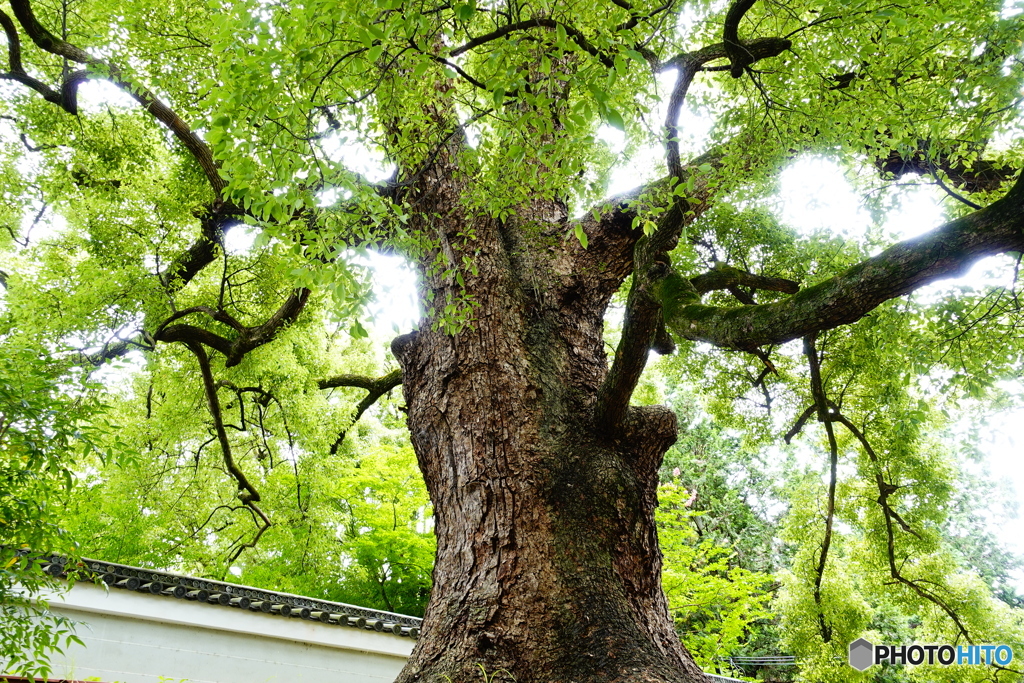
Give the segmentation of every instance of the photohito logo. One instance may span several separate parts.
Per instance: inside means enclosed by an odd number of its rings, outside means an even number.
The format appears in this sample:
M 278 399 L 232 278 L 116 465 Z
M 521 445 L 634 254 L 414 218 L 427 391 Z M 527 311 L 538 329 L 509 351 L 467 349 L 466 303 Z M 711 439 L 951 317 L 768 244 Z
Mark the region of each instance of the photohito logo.
M 1013 661 L 1013 651 L 1008 645 L 960 645 L 956 646 L 947 644 L 917 645 L 874 645 L 863 637 L 849 644 L 849 665 L 859 671 L 864 671 L 874 664 L 939 664 L 944 666 L 955 665 L 993 665 L 1005 666 Z

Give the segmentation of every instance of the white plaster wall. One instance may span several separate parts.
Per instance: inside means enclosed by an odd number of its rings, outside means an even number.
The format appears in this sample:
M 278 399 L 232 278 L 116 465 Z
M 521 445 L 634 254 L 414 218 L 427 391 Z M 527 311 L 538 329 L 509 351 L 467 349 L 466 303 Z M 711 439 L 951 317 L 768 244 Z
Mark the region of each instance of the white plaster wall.
M 194 683 L 295 683 L 335 681 L 342 683 L 392 683 L 414 647 L 412 639 L 372 631 L 144 594 L 78 582 L 66 595 L 51 601 L 50 608 L 80 622 L 76 632 L 86 647 L 72 645 L 63 657 L 55 657 L 52 677 L 76 679 L 95 678 L 110 683 L 154 683 L 185 680 Z

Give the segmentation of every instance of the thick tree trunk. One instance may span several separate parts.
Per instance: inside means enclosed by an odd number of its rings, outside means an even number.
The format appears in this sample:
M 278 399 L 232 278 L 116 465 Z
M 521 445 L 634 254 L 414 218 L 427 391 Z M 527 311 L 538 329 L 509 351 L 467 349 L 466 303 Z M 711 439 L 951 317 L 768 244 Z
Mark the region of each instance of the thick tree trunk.
M 580 268 L 581 247 L 565 241 L 565 207 L 550 200 L 520 209 L 513 224 L 461 215 L 454 182 L 441 176 L 419 203 L 444 208 L 430 227 L 440 244 L 438 251 L 455 264 L 464 252 L 472 255 L 478 274 L 464 273 L 465 291 L 436 272 L 424 274 L 424 285 L 438 302 L 459 291 L 476 299 L 475 323 L 454 336 L 431 330 L 429 318 L 419 332 L 396 339 L 392 347 L 401 364 L 411 437 L 434 505 L 438 546 L 433 589 L 420 640 L 399 682 L 513 680 L 519 683 L 591 681 L 697 681 L 703 678 L 674 631 L 660 584 L 661 559 L 653 516 L 659 467 L 664 451 L 676 440 L 675 416 L 665 408 L 630 408 L 623 428 L 612 438 L 594 422 L 598 388 L 607 371 L 602 316 L 611 294 L 631 267 L 629 244 L 593 270 Z M 599 256 L 593 243 L 584 257 Z

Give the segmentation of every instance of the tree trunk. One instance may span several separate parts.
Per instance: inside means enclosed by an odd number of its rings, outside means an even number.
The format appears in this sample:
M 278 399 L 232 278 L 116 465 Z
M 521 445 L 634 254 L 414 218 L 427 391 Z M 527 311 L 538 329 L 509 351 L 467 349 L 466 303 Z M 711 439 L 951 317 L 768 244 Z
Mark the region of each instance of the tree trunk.
M 467 217 L 456 198 L 462 188 L 442 171 L 418 198 L 419 215 L 435 214 L 434 224 L 418 226 L 438 239 L 437 253 L 457 268 L 463 254 L 471 254 L 477 273 L 463 272 L 465 288 L 437 271 L 422 274 L 428 300 L 439 302 L 460 293 L 475 299 L 474 323 L 455 335 L 432 330 L 430 315 L 419 332 L 397 338 L 392 347 L 401 365 L 411 438 L 434 505 L 438 546 L 433 588 L 420 640 L 398 682 L 514 680 L 520 683 L 594 681 L 696 681 L 704 678 L 676 636 L 660 583 L 661 560 L 653 514 L 663 452 L 677 439 L 675 415 L 666 408 L 630 408 L 623 429 L 608 437 L 594 421 L 598 389 L 608 370 L 603 340 L 603 315 L 609 299 L 631 268 L 631 239 L 608 239 L 584 252 L 574 237 L 566 241 L 566 211 L 559 201 L 539 201 L 518 210 L 511 222 Z

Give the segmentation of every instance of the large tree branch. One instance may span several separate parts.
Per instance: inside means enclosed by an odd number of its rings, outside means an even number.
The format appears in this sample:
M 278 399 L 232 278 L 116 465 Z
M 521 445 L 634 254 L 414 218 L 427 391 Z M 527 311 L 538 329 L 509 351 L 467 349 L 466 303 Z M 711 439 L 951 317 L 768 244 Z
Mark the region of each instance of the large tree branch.
M 709 62 L 729 57 L 729 52 L 724 43 L 719 43 L 688 53 L 677 55 L 659 66 L 660 71 L 677 68 L 676 82 L 670 95 L 665 124 L 665 140 L 669 175 L 678 177 L 681 171 L 681 165 L 678 141 L 678 121 L 683 103 L 695 76 Z M 767 58 L 775 57 L 791 47 L 792 43 L 787 38 L 769 37 L 741 43 L 744 54 L 748 65 Z
M 194 307 L 175 313 L 161 324 L 153 335 L 154 340 L 165 342 L 180 342 L 188 344 L 201 344 L 218 351 L 226 357 L 226 368 L 239 364 L 248 352 L 271 341 L 283 327 L 293 322 L 302 310 L 310 294 L 310 290 L 303 288 L 293 290 L 286 300 L 267 321 L 257 326 L 246 327 L 223 311 L 204 306 Z M 183 317 L 198 313 L 203 313 L 235 330 L 237 336 L 232 340 L 199 327 L 180 323 L 172 324 Z
M 632 393 L 646 364 L 648 355 L 662 321 L 659 285 L 670 272 L 671 268 L 667 253 L 675 246 L 674 242 L 663 244 L 657 237 L 674 234 L 671 230 L 664 232 L 659 229 L 652 236 L 643 238 L 637 243 L 634 253 L 633 281 L 628 296 L 620 341 L 611 367 L 599 391 L 594 424 L 612 436 L 622 427 Z M 662 217 L 662 224 L 684 221 L 686 209 L 678 200 Z
M 653 348 L 660 353 L 669 353 L 675 348 L 664 327 L 663 302 L 683 295 L 699 301 L 699 295 L 691 283 L 675 274 L 668 254 L 676 246 L 683 227 L 698 219 L 710 205 L 710 200 L 717 187 L 709 183 L 710 175 L 703 173 L 695 176 L 687 199 L 672 195 L 670 207 L 661 215 L 653 233 L 645 238 L 638 229 L 629 233 L 632 259 L 624 262 L 626 273 L 632 271 L 633 279 L 627 301 L 621 337 L 612 365 L 599 391 L 594 423 L 611 436 L 621 428 L 632 393 L 646 365 L 649 350 Z M 720 149 L 697 158 L 688 168 L 680 168 L 676 177 L 680 183 L 688 180 L 692 170 L 703 164 L 719 167 L 724 155 Z M 619 248 L 627 246 L 620 242 Z
M 674 0 L 670 0 L 646 14 L 638 14 L 632 4 L 624 0 L 611 0 L 614 4 L 630 13 L 630 19 L 616 27 L 616 32 L 630 30 L 634 28 L 642 22 L 647 21 L 660 14 L 670 9 L 674 3 Z
M 232 207 L 217 200 L 199 216 L 201 228 L 200 236 L 188 249 L 177 257 L 163 270 L 156 275 L 167 293 L 179 290 L 186 285 L 208 265 L 216 259 L 218 248 L 222 248 L 224 237 L 234 220 L 235 211 Z
M 961 275 L 974 263 L 985 256 L 1011 251 L 1024 251 L 1024 180 L 1020 179 L 1006 196 L 984 209 L 950 222 L 927 234 L 901 242 L 839 275 L 779 302 L 739 308 L 711 307 L 683 298 L 666 319 L 671 330 L 684 339 L 708 342 L 721 347 L 748 350 L 766 344 L 779 344 L 816 332 L 855 322 L 882 303 L 940 279 Z
M 53 89 L 41 81 L 30 76 L 25 70 L 21 61 L 20 38 L 13 20 L 4 12 L 0 9 L 0 25 L 2 25 L 7 39 L 9 71 L 0 73 L 0 79 L 18 82 L 40 93 L 46 100 L 59 106 L 64 106 L 61 93 Z
M 76 97 L 77 85 L 87 77 L 100 77 L 108 79 L 128 94 L 171 131 L 191 154 L 203 171 L 214 193 L 219 196 L 226 186 L 226 181 L 218 174 L 218 167 L 208 146 L 170 107 L 149 90 L 127 79 L 119 67 L 93 56 L 81 48 L 55 36 L 40 23 L 35 16 L 29 0 L 9 0 L 15 16 L 27 34 L 40 49 L 52 54 L 88 66 L 88 72 L 76 72 L 65 80 L 66 92 L 62 94 L 61 106 L 72 113 L 77 112 Z M 5 23 L 4 27 L 8 34 L 8 42 L 11 46 L 10 33 Z
M 372 392 L 383 393 L 399 385 L 402 380 L 401 370 L 397 369 L 381 377 L 376 378 L 362 375 L 348 374 L 339 375 L 318 381 L 318 388 L 323 389 L 346 387 L 363 389 Z
M 219 174 L 210 149 L 171 108 L 146 89 L 138 87 L 124 78 L 119 68 L 92 56 L 84 50 L 53 35 L 36 19 L 29 0 L 12 0 L 11 5 L 19 22 L 36 45 L 47 52 L 88 66 L 91 70 L 74 72 L 66 76 L 60 93 L 27 74 L 22 66 L 20 39 L 15 24 L 8 15 L 0 10 L 0 21 L 7 37 L 10 71 L 0 77 L 17 81 L 39 92 L 44 98 L 73 114 L 77 114 L 77 87 L 88 77 L 106 77 L 128 93 L 171 131 L 189 151 L 200 167 L 218 198 L 200 217 L 202 229 L 199 239 L 157 276 L 167 291 L 175 291 L 188 283 L 214 259 L 235 209 L 221 201 L 219 196 L 226 184 Z M 113 355 L 102 354 L 100 362 L 121 355 L 128 347 L 113 350 Z
M 293 290 L 288 298 L 266 322 L 258 326 L 245 328 L 233 345 L 231 352 L 227 357 L 226 366 L 230 367 L 239 364 L 246 353 L 272 340 L 282 328 L 294 322 L 297 317 L 304 307 L 311 292 L 307 287 Z
M 622 426 L 632 393 L 646 364 L 649 350 L 655 345 L 663 325 L 662 304 L 664 283 L 668 277 L 673 284 L 679 278 L 674 278 L 668 254 L 676 245 L 683 226 L 695 220 L 707 207 L 712 188 L 702 180 L 693 193 L 699 195 L 692 205 L 677 196 L 668 210 L 660 218 L 658 225 L 652 235 L 638 237 L 633 250 L 632 269 L 633 279 L 627 299 L 622 332 L 612 365 L 599 391 L 594 423 L 609 435 L 614 435 Z M 657 346 L 659 351 L 670 351 L 670 340 L 663 339 Z M 692 286 L 685 280 L 682 285 L 692 290 Z
M 195 341 L 183 341 L 186 347 L 195 355 L 200 368 L 205 394 L 217 437 L 222 450 L 222 455 L 226 469 L 236 481 L 239 491 L 239 496 L 244 503 L 260 501 L 260 494 L 234 461 L 224 423 L 217 391 L 217 385 L 213 376 L 209 357 L 201 344 Z
M 886 157 L 876 159 L 875 166 L 884 174 L 891 174 L 896 180 L 908 174 L 923 175 L 935 175 L 935 171 L 942 171 L 954 186 L 969 193 L 996 190 L 1004 183 L 1011 180 L 1017 175 L 1018 169 L 987 160 L 979 159 L 969 163 L 962 161 L 953 162 L 947 154 L 930 155 L 926 149 L 920 149 L 909 156 L 892 149 Z
M 166 343 L 180 342 L 187 344 L 200 344 L 213 349 L 227 356 L 233 351 L 232 341 L 205 329 L 193 325 L 183 324 L 172 324 L 165 327 L 161 326 L 153 336 L 155 340 Z
M 247 543 L 239 544 L 227 561 L 229 565 L 246 549 L 255 547 L 262 536 L 273 523 L 257 504 L 261 499 L 259 492 L 251 483 L 233 458 L 230 443 L 227 434 L 217 391 L 217 384 L 214 379 L 209 358 L 201 343 L 190 341 L 184 341 L 185 346 L 195 355 L 199 365 L 209 411 L 213 419 L 215 432 L 222 451 L 222 456 L 225 467 L 235 481 L 238 488 L 237 496 L 249 510 L 257 527 L 256 533 Z

